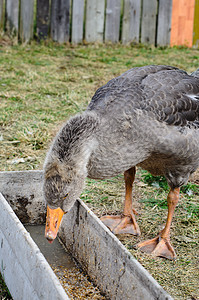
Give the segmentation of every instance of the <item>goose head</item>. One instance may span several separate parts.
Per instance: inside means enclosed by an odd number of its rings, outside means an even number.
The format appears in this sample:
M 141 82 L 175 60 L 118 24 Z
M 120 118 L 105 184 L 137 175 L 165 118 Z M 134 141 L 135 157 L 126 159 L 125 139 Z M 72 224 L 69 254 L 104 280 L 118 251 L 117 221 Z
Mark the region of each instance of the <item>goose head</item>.
M 56 237 L 63 215 L 69 211 L 74 204 L 76 200 L 80 195 L 83 189 L 85 180 L 87 176 L 87 165 L 92 152 L 97 146 L 97 144 L 93 134 L 98 123 L 95 116 L 90 113 L 84 113 L 81 115 L 77 115 L 69 120 L 58 133 L 46 157 L 44 165 L 44 177 L 43 188 L 44 196 L 47 206 L 47 215 L 45 235 L 49 242 L 52 242 Z
M 81 169 L 76 170 L 76 167 L 65 167 L 56 163 L 48 163 L 48 165 L 46 166 L 44 182 L 43 188 L 45 200 L 47 205 L 47 214 L 46 221 L 45 236 L 50 243 L 55 239 L 63 217 L 65 213 L 67 213 L 71 209 L 74 204 L 76 200 L 80 195 L 84 185 L 86 174 L 85 172 L 81 172 Z

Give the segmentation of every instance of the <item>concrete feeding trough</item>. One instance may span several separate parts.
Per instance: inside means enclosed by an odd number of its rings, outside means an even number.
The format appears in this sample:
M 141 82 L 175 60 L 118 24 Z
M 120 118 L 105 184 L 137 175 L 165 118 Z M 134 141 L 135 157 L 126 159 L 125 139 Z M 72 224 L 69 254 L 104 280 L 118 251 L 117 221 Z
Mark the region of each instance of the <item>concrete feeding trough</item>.
M 44 200 L 42 196 L 42 171 L 23 171 L 21 172 L 0 172 L 0 211 L 1 215 L 0 222 L 0 270 L 14 300 L 15 299 L 70 299 L 37 246 L 32 239 L 22 224 L 41 224 L 45 223 L 45 216 L 46 212 Z M 166 299 L 172 299 L 155 280 L 137 261 L 126 249 L 121 243 L 103 224 L 81 200 L 77 200 L 70 212 L 65 215 L 59 232 L 59 236 L 66 248 L 79 263 L 83 269 L 100 290 L 109 299 L 157 299 L 161 300 Z

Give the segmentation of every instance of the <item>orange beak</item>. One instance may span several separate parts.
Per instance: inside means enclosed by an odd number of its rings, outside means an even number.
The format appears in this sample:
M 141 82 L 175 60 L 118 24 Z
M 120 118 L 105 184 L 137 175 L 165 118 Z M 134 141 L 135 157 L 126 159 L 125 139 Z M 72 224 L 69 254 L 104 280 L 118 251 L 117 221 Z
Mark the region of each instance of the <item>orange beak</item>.
M 47 206 L 47 212 L 46 223 L 45 232 L 45 236 L 49 242 L 50 243 L 52 243 L 56 237 L 57 235 L 58 230 L 61 223 L 62 218 L 65 213 L 61 208 L 53 209 L 49 208 L 49 206 Z

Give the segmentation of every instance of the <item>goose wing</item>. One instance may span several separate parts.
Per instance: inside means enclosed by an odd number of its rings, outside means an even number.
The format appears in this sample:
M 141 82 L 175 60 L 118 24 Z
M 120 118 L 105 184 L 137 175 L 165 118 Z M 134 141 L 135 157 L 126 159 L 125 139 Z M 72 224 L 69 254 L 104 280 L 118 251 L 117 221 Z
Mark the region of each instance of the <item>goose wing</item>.
M 169 66 L 145 66 L 147 67 L 134 68 L 111 80 L 105 85 L 98 89 L 92 99 L 88 107 L 88 110 L 94 110 L 102 114 L 110 117 L 119 114 L 123 112 L 128 113 L 135 110 L 140 110 L 141 112 L 150 116 L 161 122 L 165 122 L 169 125 L 194 127 L 199 128 L 199 78 L 189 75 L 185 71 Z

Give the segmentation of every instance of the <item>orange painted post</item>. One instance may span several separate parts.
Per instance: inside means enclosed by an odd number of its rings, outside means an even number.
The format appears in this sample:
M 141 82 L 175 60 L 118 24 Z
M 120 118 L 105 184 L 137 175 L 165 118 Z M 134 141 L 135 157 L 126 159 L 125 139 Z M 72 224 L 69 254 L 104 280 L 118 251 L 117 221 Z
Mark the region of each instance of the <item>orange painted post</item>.
M 198 47 L 199 49 L 199 0 L 195 0 L 195 5 L 194 20 L 193 36 L 193 45 L 194 47 Z
M 193 43 L 193 36 L 194 16 L 195 0 L 173 0 L 172 10 L 172 14 L 171 33 L 170 44 L 171 46 L 178 45 L 184 45 L 190 47 L 192 47 Z

